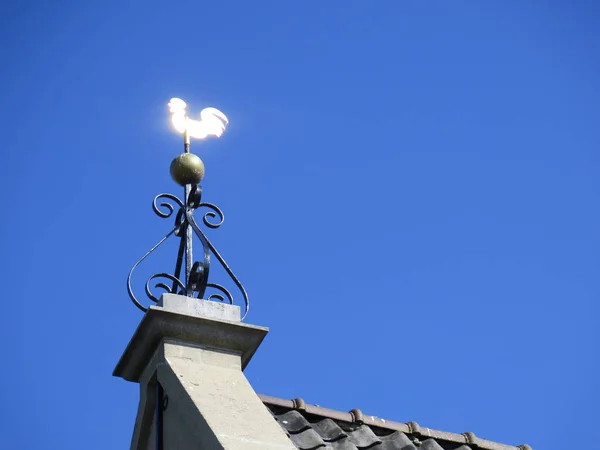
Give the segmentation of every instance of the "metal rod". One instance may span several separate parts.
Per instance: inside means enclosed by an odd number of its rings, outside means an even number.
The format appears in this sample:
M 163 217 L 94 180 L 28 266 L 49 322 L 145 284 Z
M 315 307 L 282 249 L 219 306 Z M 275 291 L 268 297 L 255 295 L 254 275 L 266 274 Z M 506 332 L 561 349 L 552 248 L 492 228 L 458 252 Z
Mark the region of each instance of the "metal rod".
M 190 153 L 190 139 L 189 134 L 187 129 L 188 128 L 184 129 L 184 153 Z
M 185 266 L 186 274 L 185 278 L 186 292 L 186 296 L 193 296 L 193 289 L 190 282 L 190 275 L 193 263 L 193 252 L 192 245 L 193 231 L 186 218 L 184 225 L 184 232 L 182 237 L 185 241 L 185 251 L 186 255 Z M 186 184 L 184 188 L 184 203 L 186 210 L 189 208 L 189 198 L 192 187 L 190 184 Z M 190 139 L 187 127 L 184 131 L 184 153 L 190 153 Z
M 185 249 L 186 257 L 185 261 L 186 273 L 185 279 L 186 289 L 186 296 L 193 296 L 193 288 L 190 282 L 190 275 L 193 263 L 193 251 L 192 247 L 193 243 L 193 231 L 190 225 L 186 219 L 185 224 L 185 229 L 184 234 L 181 238 L 185 240 Z M 189 196 L 191 191 L 191 184 L 186 184 L 184 190 L 185 204 L 185 208 L 188 209 Z

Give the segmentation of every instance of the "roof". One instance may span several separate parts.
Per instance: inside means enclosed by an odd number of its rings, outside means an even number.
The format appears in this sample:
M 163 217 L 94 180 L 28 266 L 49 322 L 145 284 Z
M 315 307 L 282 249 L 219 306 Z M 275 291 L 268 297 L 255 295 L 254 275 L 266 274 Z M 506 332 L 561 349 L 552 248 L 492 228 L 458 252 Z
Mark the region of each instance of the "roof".
M 470 432 L 459 434 L 439 431 L 419 426 L 416 422 L 401 423 L 365 415 L 357 409 L 347 412 L 333 410 L 314 405 L 308 405 L 301 399 L 288 400 L 262 395 L 258 395 L 299 450 L 314 450 L 318 449 L 331 450 L 471 450 L 479 449 L 490 450 L 531 450 L 530 446 L 526 444 L 515 446 L 497 443 L 479 438 Z

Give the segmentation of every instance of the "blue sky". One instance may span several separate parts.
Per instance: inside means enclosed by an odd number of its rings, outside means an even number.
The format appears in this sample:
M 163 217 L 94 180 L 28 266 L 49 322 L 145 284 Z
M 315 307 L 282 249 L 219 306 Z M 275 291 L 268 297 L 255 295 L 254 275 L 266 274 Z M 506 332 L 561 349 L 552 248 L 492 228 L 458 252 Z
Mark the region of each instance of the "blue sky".
M 0 325 L 4 357 L 0 380 L 0 428 L 6 449 L 91 449 L 128 447 L 138 401 L 138 386 L 110 375 L 142 315 L 127 298 L 124 282 L 129 268 L 172 224 L 153 215 L 150 202 L 158 192 L 181 193 L 168 174 L 169 163 L 181 150 L 181 138 L 169 128 L 166 104 L 171 97 L 183 97 L 195 112 L 206 106 L 218 107 L 231 118 L 224 138 L 192 144 L 207 166 L 203 197 L 224 209 L 226 223 L 209 235 L 251 294 L 252 310 L 246 322 L 272 328 L 246 373 L 257 392 L 344 410 L 359 408 L 365 413 L 452 432 L 472 431 L 479 437 L 515 445 L 528 442 L 536 450 L 562 449 L 581 439 L 600 440 L 597 420 L 600 397 L 598 275 L 600 267 L 599 144 L 600 7 L 595 1 L 397 1 L 209 2 L 14 2 L 0 6 L 1 171 L 2 207 L 2 309 Z M 145 269 L 172 270 L 175 249 L 167 246 Z

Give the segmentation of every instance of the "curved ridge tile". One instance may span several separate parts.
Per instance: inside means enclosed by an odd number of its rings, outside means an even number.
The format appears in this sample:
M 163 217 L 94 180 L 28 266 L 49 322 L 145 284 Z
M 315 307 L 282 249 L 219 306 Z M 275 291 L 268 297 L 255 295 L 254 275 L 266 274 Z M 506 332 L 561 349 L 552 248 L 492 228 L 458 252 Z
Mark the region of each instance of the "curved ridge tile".
M 283 414 L 275 416 L 277 420 L 285 429 L 285 430 L 291 434 L 296 434 L 308 429 L 311 428 L 311 424 L 306 420 L 302 414 L 295 410 L 291 410 Z
M 444 450 L 433 438 L 429 438 L 429 439 L 424 440 L 420 446 L 420 450 Z
M 379 436 L 383 444 L 379 447 L 376 447 L 377 450 L 416 450 L 416 448 L 408 437 L 403 433 L 399 431 L 395 432 L 385 436 Z
M 340 426 L 331 419 L 328 418 L 312 424 L 312 428 L 319 434 L 324 441 L 329 442 L 335 441 L 343 438 L 348 436 L 340 427 Z
M 296 434 L 290 434 L 290 438 L 296 447 L 301 450 L 312 450 L 326 447 L 326 443 L 322 440 L 318 433 L 311 428 L 308 429 Z
M 473 450 L 467 445 L 462 445 L 456 449 L 454 450 Z
M 380 439 L 367 425 L 362 425 L 353 431 L 348 432 L 348 437 L 353 444 L 360 449 L 367 449 L 382 441 Z

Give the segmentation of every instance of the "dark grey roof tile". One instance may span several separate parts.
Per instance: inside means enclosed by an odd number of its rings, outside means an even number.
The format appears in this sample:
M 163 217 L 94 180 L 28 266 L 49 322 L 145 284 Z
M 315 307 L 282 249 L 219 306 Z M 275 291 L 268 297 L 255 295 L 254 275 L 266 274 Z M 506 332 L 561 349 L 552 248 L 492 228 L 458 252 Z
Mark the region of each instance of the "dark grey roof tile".
M 420 446 L 420 450 L 444 450 L 433 438 L 429 438 L 429 439 L 424 440 Z
M 357 450 L 357 448 L 346 436 L 345 438 L 339 439 L 339 440 L 328 443 L 327 449 L 336 450 Z
M 378 450 L 416 450 L 416 447 L 412 443 L 410 439 L 402 432 L 397 431 L 393 433 L 386 436 L 379 436 L 382 442 L 381 446 L 376 449 Z
M 352 431 L 347 432 L 349 440 L 357 447 L 361 449 L 370 448 L 375 444 L 382 442 L 379 438 L 371 429 L 371 428 L 365 425 L 362 425 L 356 429 Z
M 339 425 L 332 420 L 328 418 L 312 424 L 312 428 L 319 434 L 324 441 L 328 442 L 335 441 L 347 436 L 347 434 L 341 429 Z
M 311 428 L 311 425 L 301 413 L 292 409 L 284 414 L 277 415 L 275 416 L 279 423 L 291 434 L 295 434 L 308 429 Z
M 290 434 L 290 438 L 296 447 L 301 450 L 312 450 L 320 448 L 325 448 L 326 444 L 316 431 L 311 428 L 296 434 Z
M 472 433 L 461 434 L 444 432 L 421 427 L 413 422 L 406 424 L 388 421 L 371 416 L 364 416 L 359 410 L 353 410 L 349 413 L 322 408 L 314 405 L 307 405 L 298 399 L 292 401 L 262 396 L 262 400 L 299 450 L 476 450 L 532 450 L 526 445 L 515 447 L 478 438 Z

